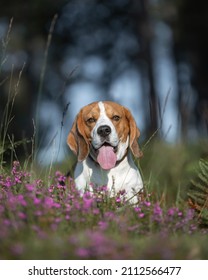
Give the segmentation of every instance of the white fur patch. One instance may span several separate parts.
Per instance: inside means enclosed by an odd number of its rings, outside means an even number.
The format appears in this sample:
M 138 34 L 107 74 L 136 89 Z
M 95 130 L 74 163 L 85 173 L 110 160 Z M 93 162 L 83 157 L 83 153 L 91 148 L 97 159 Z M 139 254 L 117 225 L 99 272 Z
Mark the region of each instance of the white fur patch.
M 101 138 L 100 135 L 98 135 L 97 131 L 99 127 L 103 125 L 107 125 L 111 128 L 111 132 L 109 135 L 109 144 L 110 144 L 115 147 L 118 145 L 119 141 L 117 133 L 115 127 L 112 122 L 107 115 L 105 109 L 103 102 L 99 102 L 98 104 L 100 111 L 100 115 L 96 123 L 96 124 L 91 133 L 92 140 L 92 144 L 95 149 L 101 148 L 99 147 L 102 146 L 103 143 Z

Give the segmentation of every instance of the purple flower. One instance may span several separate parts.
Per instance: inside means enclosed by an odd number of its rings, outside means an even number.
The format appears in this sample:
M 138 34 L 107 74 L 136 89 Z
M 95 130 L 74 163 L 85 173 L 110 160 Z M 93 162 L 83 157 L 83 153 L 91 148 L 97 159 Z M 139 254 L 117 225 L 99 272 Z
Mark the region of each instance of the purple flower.
M 144 201 L 144 205 L 148 207 L 152 206 L 151 205 L 151 202 L 149 201 Z
M 34 212 L 35 216 L 42 216 L 43 214 L 44 213 L 40 210 L 38 210 Z
M 92 212 L 94 215 L 98 215 L 100 213 L 99 209 L 94 208 Z
M 141 207 L 134 207 L 134 211 L 137 212 L 141 212 Z
M 73 208 L 72 207 L 69 203 L 65 203 L 66 212 L 71 212 L 69 211 Z
M 54 203 L 53 199 L 50 197 L 46 197 L 44 201 L 44 206 L 45 204 L 47 208 L 52 208 Z
M 119 190 L 121 191 L 119 192 L 121 196 L 125 195 L 126 194 L 126 190 L 124 188 L 123 190 Z
M 104 214 L 104 216 L 110 220 L 114 220 L 115 218 L 115 213 L 110 211 L 106 211 Z
M 7 177 L 3 184 L 3 186 L 7 187 L 8 188 L 9 188 L 15 185 L 15 184 L 11 178 L 9 177 Z
M 34 185 L 32 184 L 26 184 L 25 186 L 28 191 L 34 191 Z
M 159 216 L 163 215 L 162 214 L 162 210 L 158 203 L 156 203 L 154 207 L 154 212 L 153 210 L 154 215 Z
M 194 209 L 187 209 L 186 214 L 186 218 L 189 220 L 193 220 L 195 215 L 195 213 Z
M 168 209 L 168 210 L 167 214 L 170 216 L 174 216 L 176 211 L 176 208 L 172 208 Z
M 121 198 L 119 197 L 117 197 L 116 200 L 117 203 L 120 203 L 121 202 Z
M 25 220 L 27 217 L 25 213 L 21 212 L 19 212 L 18 215 L 19 218 Z
M 108 187 L 106 185 L 102 185 L 104 186 L 97 187 L 97 191 L 100 192 L 107 192 L 108 191 Z
M 24 251 L 24 249 L 23 244 L 18 243 L 14 244 L 11 248 L 11 252 L 15 255 L 22 255 Z
M 48 193 L 53 193 L 54 189 L 54 187 L 55 186 L 51 185 L 48 190 L 50 192 Z
M 41 179 L 37 179 L 39 180 L 36 180 L 36 185 L 40 187 L 43 185 L 43 181 Z
M 13 163 L 12 174 L 15 175 L 18 171 L 20 167 L 20 163 L 18 161 L 14 161 Z
M 93 203 L 93 199 L 91 198 L 83 198 L 83 209 L 86 210 L 90 209 Z
M 40 199 L 36 197 L 33 199 L 34 206 L 35 205 L 39 205 L 41 203 L 41 199 Z
M 142 218 L 146 215 L 143 213 L 139 213 L 138 216 L 140 218 Z
M 163 212 L 161 208 L 157 202 L 154 206 L 152 219 L 154 220 L 152 221 L 161 222 L 162 220 L 162 216 Z
M 4 219 L 3 222 L 4 225 L 9 226 L 11 223 L 12 222 L 8 219 Z
M 63 220 L 59 217 L 56 217 L 54 220 L 55 223 L 59 223 Z
M 99 220 L 98 225 L 101 230 L 106 230 L 108 227 L 108 223 L 105 221 L 100 221 Z
M 15 176 L 15 183 L 19 183 L 20 185 L 21 181 L 21 177 L 19 176 Z
M 53 205 L 53 207 L 58 208 L 60 208 L 62 206 L 58 203 L 54 202 Z
M 70 220 L 70 216 L 68 215 L 69 214 L 65 215 L 65 218 L 67 221 Z
M 89 250 L 86 248 L 77 248 L 76 251 L 76 255 L 79 257 L 84 258 L 88 258 L 89 256 Z
M 22 206 L 27 206 L 27 202 L 25 200 L 23 195 L 19 195 L 18 194 L 17 199 Z

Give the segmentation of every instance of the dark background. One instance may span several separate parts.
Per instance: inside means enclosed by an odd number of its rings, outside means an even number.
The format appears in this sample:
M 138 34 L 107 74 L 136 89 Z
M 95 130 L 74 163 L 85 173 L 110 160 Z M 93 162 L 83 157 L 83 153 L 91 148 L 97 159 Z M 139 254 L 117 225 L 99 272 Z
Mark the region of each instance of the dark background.
M 168 142 L 186 141 L 188 142 L 207 137 L 208 109 L 208 2 L 203 0 L 196 1 L 192 0 L 111 0 L 107 1 L 93 0 L 65 0 L 26 1 L 2 0 L 0 12 L 0 105 L 1 131 L 0 142 L 4 142 L 5 150 L 10 150 L 10 142 L 5 134 L 6 112 L 8 108 L 12 108 L 9 124 L 6 133 L 16 144 L 23 139 L 32 140 L 35 134 L 37 151 L 51 151 L 49 147 L 56 146 L 56 156 L 63 158 L 67 149 L 61 150 L 74 116 L 82 106 L 94 100 L 105 99 L 115 100 L 131 109 L 142 132 L 142 141 L 147 141 L 157 130 L 156 137 Z M 31 147 L 29 142 L 29 148 L 25 144 L 16 146 L 17 156 L 22 155 Z

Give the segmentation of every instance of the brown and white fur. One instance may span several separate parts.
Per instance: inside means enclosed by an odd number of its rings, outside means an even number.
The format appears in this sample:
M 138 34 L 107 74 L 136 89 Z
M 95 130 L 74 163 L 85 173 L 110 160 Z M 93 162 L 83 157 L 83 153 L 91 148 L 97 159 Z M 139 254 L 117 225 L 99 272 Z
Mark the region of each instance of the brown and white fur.
M 114 189 L 116 193 L 122 190 L 126 190 L 127 198 L 130 198 L 143 189 L 143 185 L 140 173 L 133 161 L 131 152 L 135 158 L 139 158 L 143 155 L 138 144 L 138 139 L 140 135 L 140 132 L 130 111 L 126 108 L 116 103 L 109 101 L 101 101 L 92 103 L 82 108 L 78 114 L 69 133 L 67 142 L 71 150 L 77 155 L 78 159 L 74 174 L 76 187 L 79 189 L 83 190 L 91 184 L 95 186 L 101 186 L 106 185 L 110 190 Z M 110 150 L 109 155 L 116 158 L 115 164 L 109 169 L 103 168 L 98 162 L 98 154 L 103 145 L 112 147 L 112 151 Z

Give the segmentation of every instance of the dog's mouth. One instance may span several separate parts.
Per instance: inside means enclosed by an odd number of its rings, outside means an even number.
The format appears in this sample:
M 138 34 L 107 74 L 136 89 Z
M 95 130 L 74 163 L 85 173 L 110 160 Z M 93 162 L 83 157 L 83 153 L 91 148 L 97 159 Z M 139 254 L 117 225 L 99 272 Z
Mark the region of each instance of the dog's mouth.
M 115 147 L 106 142 L 102 144 L 98 149 L 94 149 L 94 154 L 96 158 L 97 163 L 98 162 L 102 169 L 107 170 L 111 169 L 116 166 L 117 157 L 116 153 L 118 148 L 117 146 Z

